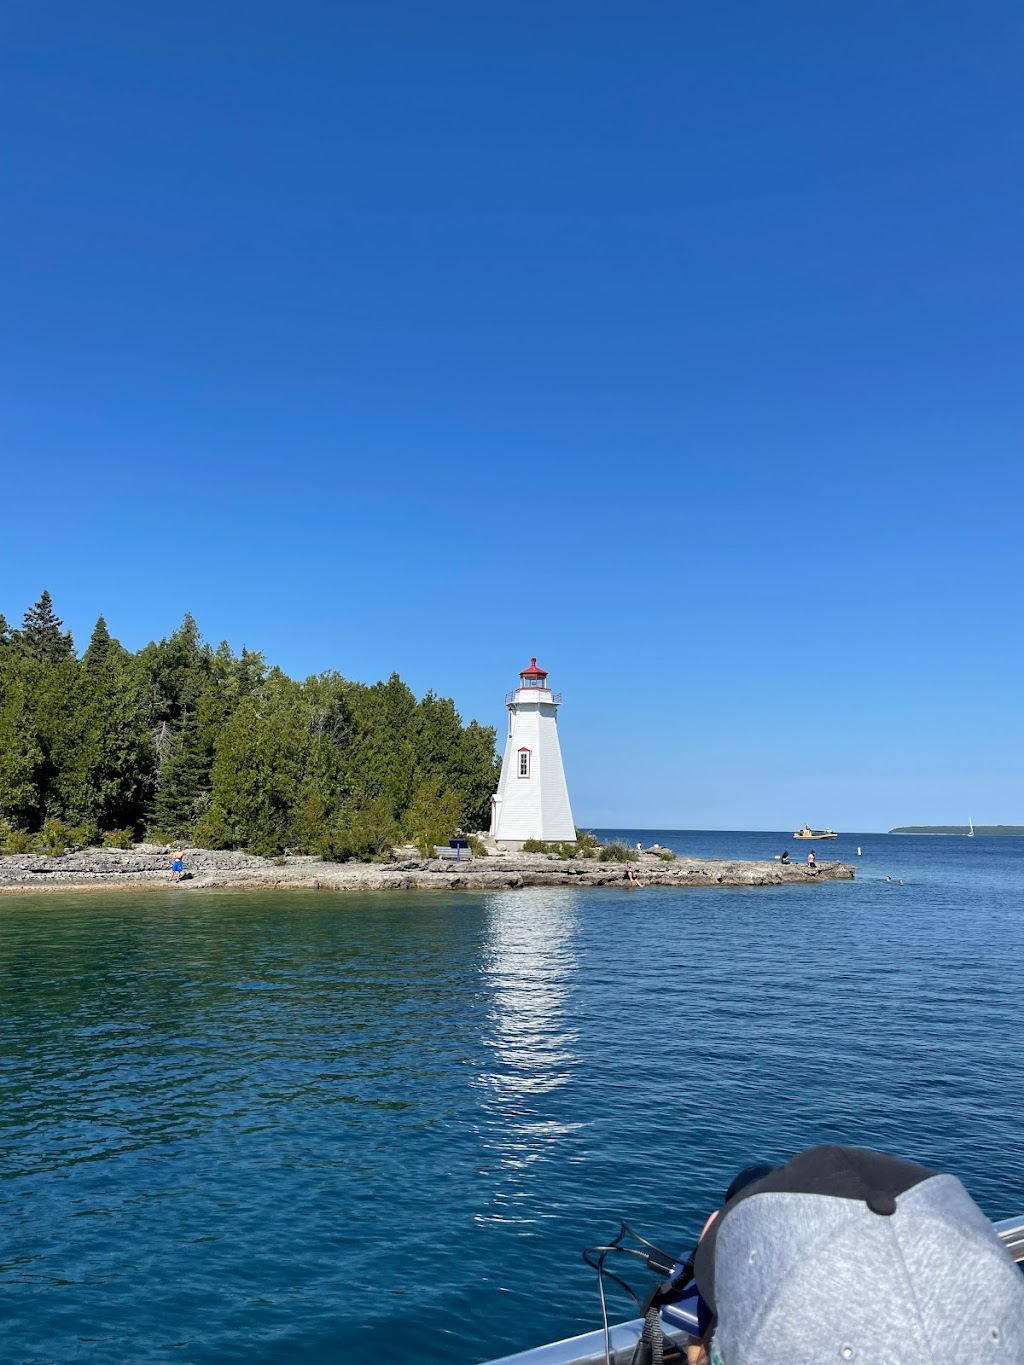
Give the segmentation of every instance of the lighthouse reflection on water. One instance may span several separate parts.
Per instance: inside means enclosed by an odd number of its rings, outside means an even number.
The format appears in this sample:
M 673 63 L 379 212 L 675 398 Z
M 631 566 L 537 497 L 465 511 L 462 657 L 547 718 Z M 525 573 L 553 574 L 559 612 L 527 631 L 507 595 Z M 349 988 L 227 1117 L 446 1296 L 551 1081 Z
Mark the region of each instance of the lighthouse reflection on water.
M 488 1093 L 482 1137 L 485 1151 L 493 1154 L 494 1208 L 484 1219 L 530 1223 L 542 1216 L 531 1204 L 531 1170 L 554 1156 L 554 1147 L 584 1125 L 556 1115 L 555 1095 L 572 1080 L 577 1061 L 577 1030 L 572 1021 L 571 999 L 576 968 L 577 900 L 574 891 L 519 891 L 490 897 L 487 935 L 483 958 L 483 978 L 491 996 L 484 1042 L 492 1063 L 476 1080 Z

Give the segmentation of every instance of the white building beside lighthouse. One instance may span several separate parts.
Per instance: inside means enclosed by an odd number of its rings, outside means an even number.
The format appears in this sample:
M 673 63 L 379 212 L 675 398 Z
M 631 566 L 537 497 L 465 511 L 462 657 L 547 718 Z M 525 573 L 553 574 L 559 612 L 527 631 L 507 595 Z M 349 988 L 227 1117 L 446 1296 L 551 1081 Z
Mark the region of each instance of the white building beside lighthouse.
M 498 790 L 492 801 L 491 837 L 502 847 L 516 847 L 529 838 L 548 842 L 575 841 L 576 834 L 562 762 L 557 727 L 557 710 L 563 698 L 549 689 L 547 673 L 532 658 L 529 667 L 521 672 L 519 687 L 505 698 L 508 711 L 508 736 Z

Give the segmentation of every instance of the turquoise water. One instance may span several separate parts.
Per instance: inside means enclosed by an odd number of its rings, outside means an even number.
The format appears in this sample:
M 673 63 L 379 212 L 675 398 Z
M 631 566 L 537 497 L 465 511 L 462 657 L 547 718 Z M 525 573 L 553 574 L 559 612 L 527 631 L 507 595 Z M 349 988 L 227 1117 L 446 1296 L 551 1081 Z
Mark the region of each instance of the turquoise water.
M 1024 1070 L 1018 1023 L 1024 982 L 1024 840 L 848 836 L 817 851 L 858 862 L 858 882 L 760 889 L 530 890 L 497 894 L 161 893 L 6 898 L 0 902 L 0 1319 L 7 1362 L 377 1361 L 472 1362 L 596 1325 L 597 1296 L 579 1249 L 613 1232 L 621 1215 L 671 1246 L 686 1247 L 738 1165 L 784 1157 L 813 1140 L 847 1140 L 888 1148 L 957 1172 L 993 1218 L 1024 1211 L 1024 1159 L 1019 1112 Z M 781 835 L 627 833 L 705 855 L 768 856 L 786 846 Z

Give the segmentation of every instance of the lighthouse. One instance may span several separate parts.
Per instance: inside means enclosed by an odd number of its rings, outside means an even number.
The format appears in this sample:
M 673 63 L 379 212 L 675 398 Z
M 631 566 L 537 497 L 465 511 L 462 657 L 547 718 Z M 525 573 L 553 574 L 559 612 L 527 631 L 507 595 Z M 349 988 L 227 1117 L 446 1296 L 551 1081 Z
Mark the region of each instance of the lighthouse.
M 557 711 L 562 701 L 561 693 L 553 693 L 548 684 L 548 674 L 538 667 L 534 657 L 520 674 L 518 689 L 506 696 L 508 715 L 508 736 L 497 794 L 492 799 L 491 836 L 500 847 L 515 848 L 528 839 L 556 842 L 576 840 L 576 832 L 564 773 L 557 730 Z

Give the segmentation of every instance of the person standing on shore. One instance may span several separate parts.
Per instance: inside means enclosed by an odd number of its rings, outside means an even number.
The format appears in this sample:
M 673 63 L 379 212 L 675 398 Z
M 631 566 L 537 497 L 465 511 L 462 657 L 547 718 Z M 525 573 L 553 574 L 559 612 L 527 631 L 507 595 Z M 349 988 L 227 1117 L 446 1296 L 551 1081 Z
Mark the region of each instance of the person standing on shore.
M 179 846 L 175 851 L 171 865 L 170 876 L 172 881 L 180 882 L 183 875 L 183 851 Z
M 806 862 L 809 869 L 816 870 L 816 857 L 815 852 L 813 849 L 808 853 Z

